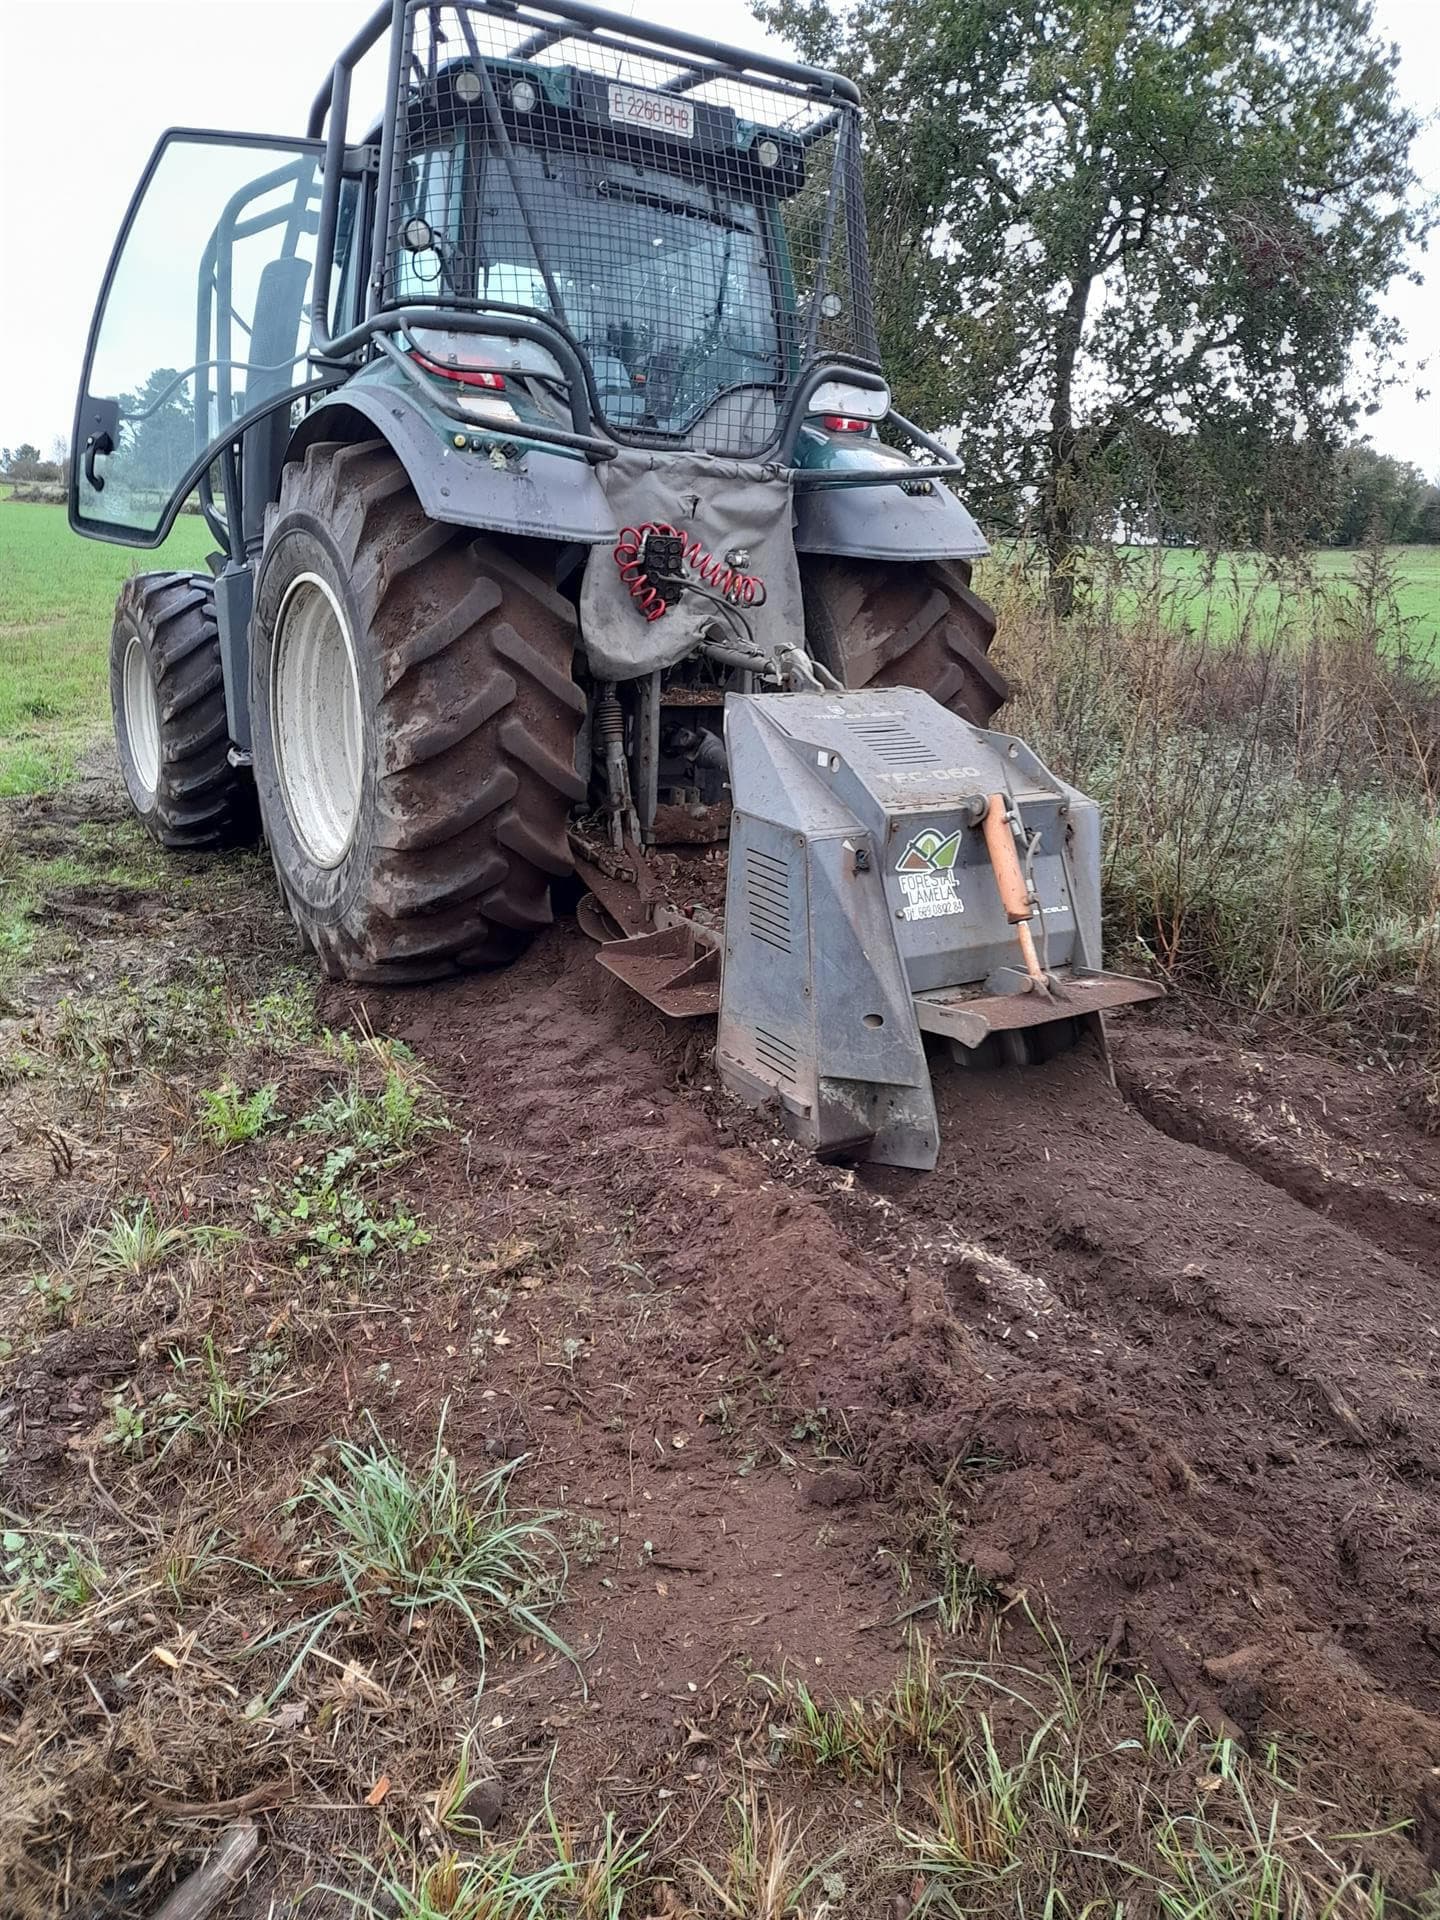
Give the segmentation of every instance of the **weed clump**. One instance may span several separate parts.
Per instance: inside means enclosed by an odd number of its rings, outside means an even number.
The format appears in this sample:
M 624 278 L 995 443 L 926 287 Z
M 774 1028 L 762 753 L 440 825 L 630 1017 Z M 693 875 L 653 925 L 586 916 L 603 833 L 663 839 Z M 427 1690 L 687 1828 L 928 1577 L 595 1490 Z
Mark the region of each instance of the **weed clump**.
M 278 1113 L 278 1089 L 273 1083 L 248 1094 L 244 1093 L 229 1080 L 217 1088 L 201 1091 L 201 1133 L 209 1144 L 223 1148 L 253 1141 L 284 1117 Z
M 1392 1059 L 1414 1050 L 1440 1065 L 1440 680 L 1434 668 L 1405 657 L 1402 634 L 1384 625 L 1384 598 L 1372 596 L 1365 610 L 1312 584 L 1302 600 L 1266 581 L 1215 630 L 1183 623 L 1154 580 L 1148 590 L 1130 574 L 1102 575 L 1085 610 L 1064 624 L 1047 617 L 1018 568 L 1000 580 L 1000 656 L 1019 688 L 1005 719 L 1054 769 L 1098 801 L 1105 816 L 1104 911 L 1108 950 L 1119 964 L 1142 965 L 1237 1009 L 1280 1017 Z
M 313 1529 L 303 1556 L 314 1571 L 291 1589 L 341 1595 L 261 1643 L 271 1647 L 299 1637 L 303 1643 L 269 1697 L 274 1704 L 324 1635 L 335 1626 L 363 1627 L 376 1605 L 400 1615 L 408 1628 L 426 1620 L 459 1620 L 468 1630 L 478 1654 L 482 1690 L 489 1653 L 497 1637 L 536 1637 L 567 1657 L 571 1655 L 547 1620 L 563 1593 L 567 1565 L 548 1513 L 516 1514 L 510 1508 L 510 1482 L 521 1463 L 509 1460 L 467 1485 L 445 1444 L 443 1413 L 433 1449 L 424 1467 L 412 1469 L 372 1425 L 368 1441 L 340 1441 L 333 1470 L 310 1475 L 288 1510 Z

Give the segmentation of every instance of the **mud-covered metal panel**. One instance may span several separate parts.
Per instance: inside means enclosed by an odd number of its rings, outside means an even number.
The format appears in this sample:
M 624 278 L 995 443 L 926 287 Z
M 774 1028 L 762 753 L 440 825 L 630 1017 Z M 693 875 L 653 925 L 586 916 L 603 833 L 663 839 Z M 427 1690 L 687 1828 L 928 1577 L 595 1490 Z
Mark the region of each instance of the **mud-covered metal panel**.
M 291 442 L 289 456 L 296 457 L 308 444 L 334 436 L 334 408 L 346 408 L 370 423 L 389 443 L 403 464 L 425 512 L 434 520 L 521 536 L 588 544 L 613 543 L 619 535 L 610 506 L 591 466 L 585 460 L 532 447 L 511 457 L 503 454 L 500 440 L 493 433 L 465 435 L 486 441 L 484 450 L 449 446 L 421 404 L 402 389 L 354 382 L 307 414 Z
M 794 541 L 797 552 L 876 560 L 974 560 L 988 555 L 990 548 L 973 517 L 948 488 L 933 482 L 925 492 L 906 492 L 901 486 L 829 487 L 800 488 L 796 494 Z
M 802 842 L 791 829 L 748 811 L 732 819 L 721 1001 L 717 1046 L 723 1067 L 747 1075 L 757 1088 L 767 1090 L 801 1122 L 813 1122 L 816 1099 L 816 1068 L 806 867 Z
M 737 810 L 733 816 L 717 1055 L 725 1083 L 750 1102 L 776 1100 L 793 1135 L 814 1150 L 919 1167 L 933 1166 L 939 1140 L 928 1070 L 880 874 L 878 836 L 834 793 L 830 752 L 799 753 L 780 721 L 793 695 L 730 700 L 725 735 Z

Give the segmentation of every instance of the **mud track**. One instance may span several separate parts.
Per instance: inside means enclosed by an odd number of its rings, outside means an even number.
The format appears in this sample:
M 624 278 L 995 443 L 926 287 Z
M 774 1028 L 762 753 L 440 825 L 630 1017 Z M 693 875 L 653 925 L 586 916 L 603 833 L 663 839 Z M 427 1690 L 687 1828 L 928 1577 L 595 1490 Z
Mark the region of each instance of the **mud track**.
M 772 1662 L 802 1648 L 853 1691 L 881 1664 L 874 1619 L 894 1598 L 861 1549 L 908 1500 L 946 1488 L 977 1572 L 1002 1595 L 1042 1596 L 1075 1648 L 1145 1665 L 1172 1700 L 1253 1743 L 1282 1726 L 1313 1755 L 1389 1796 L 1429 1862 L 1440 1862 L 1440 1144 L 1406 1122 L 1391 1081 L 1293 1055 L 1257 1055 L 1133 1020 L 1118 1038 L 1118 1089 L 1082 1054 L 1022 1075 L 937 1074 L 945 1147 L 933 1176 L 817 1168 L 715 1087 L 706 1031 L 667 1028 L 601 975 L 576 930 L 559 926 L 510 971 L 423 995 L 364 995 L 366 1018 L 414 1044 L 463 1105 L 474 1143 L 468 1179 L 497 1189 L 522 1172 L 595 1224 L 625 1220 L 633 1259 L 681 1332 L 658 1342 L 614 1332 L 606 1358 L 656 1448 L 638 1463 L 657 1541 L 681 1539 L 670 1580 L 685 1586 L 683 1645 L 661 1581 L 580 1600 L 612 1646 L 658 1649 L 657 1704 L 728 1651 Z M 843 1435 L 862 1476 L 854 1555 L 843 1579 L 809 1545 L 826 1480 L 765 1471 L 737 1484 L 705 1409 L 747 1370 Z M 590 1505 L 635 1503 L 637 1464 L 592 1404 L 546 1391 L 518 1407 L 519 1433 Z M 632 1738 L 645 1717 L 630 1693 Z M 603 1702 L 605 1661 L 590 1676 Z

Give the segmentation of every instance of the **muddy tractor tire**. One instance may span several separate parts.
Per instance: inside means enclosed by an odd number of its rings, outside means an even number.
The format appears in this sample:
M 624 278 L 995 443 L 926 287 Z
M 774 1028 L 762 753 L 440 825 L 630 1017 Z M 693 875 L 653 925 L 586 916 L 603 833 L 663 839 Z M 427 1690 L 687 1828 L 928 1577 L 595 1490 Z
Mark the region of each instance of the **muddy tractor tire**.
M 268 520 L 252 621 L 251 696 L 255 773 L 267 839 L 290 913 L 331 977 L 394 986 L 507 962 L 551 919 L 550 885 L 571 870 L 567 831 L 570 809 L 586 790 L 575 769 L 575 746 L 586 703 L 570 674 L 577 632 L 576 611 L 553 587 L 555 548 L 547 543 L 484 537 L 426 517 L 399 461 L 382 441 L 313 444 L 286 472 Z
M 995 616 L 990 606 L 970 589 L 970 570 L 964 562 L 896 563 L 801 555 L 800 565 L 808 644 L 813 655 L 849 688 L 897 685 L 919 688 L 967 721 L 986 726 L 1010 693 L 1009 683 L 987 656 L 995 633 Z
M 254 842 L 258 825 L 253 783 L 248 770 L 229 763 L 230 740 L 211 578 L 205 574 L 159 573 L 131 577 L 117 599 L 110 649 L 110 688 L 117 751 L 126 791 L 137 817 L 161 846 L 178 851 L 217 849 Z

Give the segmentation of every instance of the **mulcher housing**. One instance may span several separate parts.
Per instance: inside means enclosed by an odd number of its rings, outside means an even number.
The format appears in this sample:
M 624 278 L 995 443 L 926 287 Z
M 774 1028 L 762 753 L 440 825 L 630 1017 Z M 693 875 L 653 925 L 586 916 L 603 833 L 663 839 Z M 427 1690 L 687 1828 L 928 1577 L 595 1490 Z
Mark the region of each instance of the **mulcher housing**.
M 995 618 L 969 582 L 985 540 L 954 492 L 956 455 L 896 412 L 878 357 L 865 228 L 859 93 L 846 78 L 566 0 L 386 0 L 336 60 L 300 138 L 178 130 L 163 136 L 130 207 L 96 307 L 77 406 L 68 512 L 79 533 L 156 547 L 193 493 L 216 543 L 211 578 L 152 574 L 121 596 L 112 681 L 122 764 L 137 813 L 166 845 L 243 839 L 258 814 L 294 922 L 332 975 L 399 984 L 504 961 L 552 917 L 554 890 L 578 878 L 603 964 L 672 1015 L 721 1011 L 721 1071 L 750 1099 L 770 1099 L 814 1147 L 928 1165 L 935 1135 L 923 1035 L 1017 1058 L 1023 1032 L 1062 1034 L 1140 987 L 1100 981 L 1095 810 L 986 724 L 1007 691 L 988 654 Z M 352 76 L 371 50 L 385 66 L 382 118 L 368 131 L 349 126 Z

